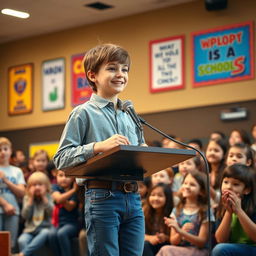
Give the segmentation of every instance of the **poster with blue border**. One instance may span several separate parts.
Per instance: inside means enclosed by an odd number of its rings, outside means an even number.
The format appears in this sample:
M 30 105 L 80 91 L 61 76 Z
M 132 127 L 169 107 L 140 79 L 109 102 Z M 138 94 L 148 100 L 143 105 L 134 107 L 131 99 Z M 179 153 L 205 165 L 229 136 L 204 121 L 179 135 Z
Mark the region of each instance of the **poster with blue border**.
M 253 22 L 247 22 L 238 24 L 227 26 L 209 30 L 192 33 L 192 70 L 193 87 L 197 87 L 202 86 L 236 81 L 250 79 L 254 78 L 253 27 Z

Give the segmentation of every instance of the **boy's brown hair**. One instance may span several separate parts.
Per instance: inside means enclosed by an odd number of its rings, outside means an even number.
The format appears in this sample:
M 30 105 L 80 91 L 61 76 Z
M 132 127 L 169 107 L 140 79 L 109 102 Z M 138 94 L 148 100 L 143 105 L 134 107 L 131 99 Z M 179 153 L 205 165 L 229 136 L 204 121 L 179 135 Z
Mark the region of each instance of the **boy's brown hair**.
M 103 44 L 95 47 L 91 49 L 86 52 L 83 61 L 84 69 L 86 77 L 88 81 L 94 92 L 97 92 L 97 88 L 94 82 L 89 79 L 88 75 L 88 71 L 91 71 L 97 74 L 102 64 L 105 64 L 111 62 L 117 62 L 123 64 L 127 64 L 129 69 L 130 65 L 130 57 L 127 51 L 121 47 L 117 45 L 111 44 Z
M 4 137 L 0 137 L 0 145 L 7 145 L 11 148 L 12 148 L 12 144 L 8 138 Z

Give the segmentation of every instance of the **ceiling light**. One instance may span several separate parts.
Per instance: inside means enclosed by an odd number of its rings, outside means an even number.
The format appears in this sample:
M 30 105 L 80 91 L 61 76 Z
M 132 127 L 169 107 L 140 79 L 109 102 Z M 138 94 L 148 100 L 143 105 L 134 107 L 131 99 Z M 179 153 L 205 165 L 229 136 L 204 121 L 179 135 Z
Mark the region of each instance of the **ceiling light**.
M 1 13 L 4 14 L 16 17 L 25 19 L 29 17 L 30 15 L 28 13 L 15 10 L 11 9 L 3 9 L 2 8 Z

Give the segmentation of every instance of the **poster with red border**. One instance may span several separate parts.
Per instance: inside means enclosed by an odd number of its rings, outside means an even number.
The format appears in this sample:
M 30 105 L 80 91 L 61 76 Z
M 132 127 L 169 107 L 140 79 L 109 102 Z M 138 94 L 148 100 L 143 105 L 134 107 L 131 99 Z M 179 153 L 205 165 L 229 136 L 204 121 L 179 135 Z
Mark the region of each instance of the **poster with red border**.
M 192 75 L 193 87 L 198 87 L 203 86 L 250 79 L 254 79 L 254 64 L 253 21 L 220 27 L 192 33 Z
M 83 65 L 82 61 L 83 61 L 84 54 L 78 54 L 71 56 L 71 87 L 72 95 L 71 102 L 72 106 L 76 106 L 85 102 L 89 100 L 92 93 L 92 90 L 85 76 Z
M 184 36 L 176 36 L 155 40 L 149 41 L 150 70 L 150 92 L 153 93 L 184 88 Z

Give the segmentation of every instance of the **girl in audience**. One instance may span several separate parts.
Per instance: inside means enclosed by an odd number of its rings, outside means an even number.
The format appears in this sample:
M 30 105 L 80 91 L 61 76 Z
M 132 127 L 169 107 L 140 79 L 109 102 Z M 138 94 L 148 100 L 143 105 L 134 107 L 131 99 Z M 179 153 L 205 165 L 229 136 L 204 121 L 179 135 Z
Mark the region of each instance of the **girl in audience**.
M 245 130 L 241 129 L 235 129 L 231 131 L 229 138 L 229 145 L 232 146 L 237 143 L 243 143 L 249 145 L 251 145 L 250 138 L 248 134 Z
M 223 174 L 221 186 L 222 195 L 221 200 L 221 207 L 218 212 L 218 219 L 220 220 L 220 224 L 216 231 L 215 235 L 216 239 L 219 244 L 213 249 L 212 254 L 213 256 L 226 255 L 224 256 L 239 255 L 256 255 L 256 189 L 254 173 L 248 166 L 241 164 L 235 164 L 226 168 Z
M 164 217 L 169 216 L 172 210 L 173 206 L 172 194 L 171 187 L 167 184 L 162 183 L 158 183 L 150 190 L 147 199 L 146 203 L 144 204 L 145 226 L 146 231 L 145 234 L 145 240 L 144 247 L 143 256 L 154 256 L 163 245 L 168 244 L 169 238 L 169 229 L 164 223 Z
M 51 225 L 51 215 L 53 207 L 53 202 L 51 198 L 50 191 L 50 182 L 48 178 L 44 173 L 40 172 L 34 172 L 29 178 L 27 183 L 26 194 L 23 200 L 22 216 L 25 221 L 25 228 L 19 238 L 18 241 L 20 252 L 19 256 L 29 256 L 31 255 L 45 244 L 47 240 L 48 236 L 49 229 Z
M 193 157 L 195 158 L 191 158 L 180 163 L 179 162 L 178 168 L 179 166 L 179 172 L 174 176 L 174 180 L 172 188 L 172 192 L 173 191 L 175 195 L 178 195 L 180 189 L 182 185 L 184 178 L 188 172 L 199 170 L 201 171 L 201 162 L 199 157 Z
M 210 140 L 221 140 L 219 139 L 224 140 L 226 139 L 226 136 L 223 132 L 219 131 L 215 131 L 211 133 L 210 136 Z
M 163 246 L 158 253 L 157 256 L 178 256 L 182 255 L 189 256 L 203 256 L 208 254 L 208 250 L 205 248 L 208 240 L 208 234 L 209 220 L 207 217 L 207 201 L 206 178 L 205 174 L 198 171 L 192 171 L 185 176 L 182 186 L 181 200 L 177 206 L 172 212 L 170 218 L 165 217 L 165 224 L 171 229 L 170 240 L 171 245 Z M 210 215 L 210 221 L 214 221 L 214 216 Z
M 158 172 L 153 174 L 151 177 L 151 185 L 154 186 L 158 184 L 158 183 L 171 184 L 172 184 L 174 175 L 174 173 L 171 167 L 167 168 Z
M 78 186 L 72 177 L 66 177 L 64 172 L 58 169 L 56 178 L 57 180 L 57 184 L 53 184 L 52 187 L 53 192 L 52 197 L 55 203 L 53 214 L 52 222 L 55 228 L 51 228 L 49 235 L 49 244 L 53 251 L 55 256 L 72 256 L 72 247 L 71 245 L 72 239 L 78 235 L 79 227 L 80 225 L 78 219 L 79 215 L 79 211 L 78 206 L 79 206 L 79 202 L 77 194 Z
M 237 143 L 235 144 L 229 148 L 227 155 L 226 165 L 229 166 L 239 163 L 253 168 L 254 166 L 254 159 L 253 152 L 249 145 L 248 145 L 241 143 Z
M 213 208 L 216 208 L 219 202 L 220 198 L 220 181 L 222 174 L 223 170 L 225 167 L 225 157 L 227 149 L 226 144 L 224 140 L 210 140 L 206 149 L 206 157 L 209 165 L 210 173 L 211 196 L 211 197 L 213 201 Z
M 49 157 L 46 151 L 44 150 L 39 150 L 35 152 L 33 156 L 33 161 L 34 171 L 39 171 L 45 173 L 49 178 L 47 170 L 47 166 L 49 162 Z

